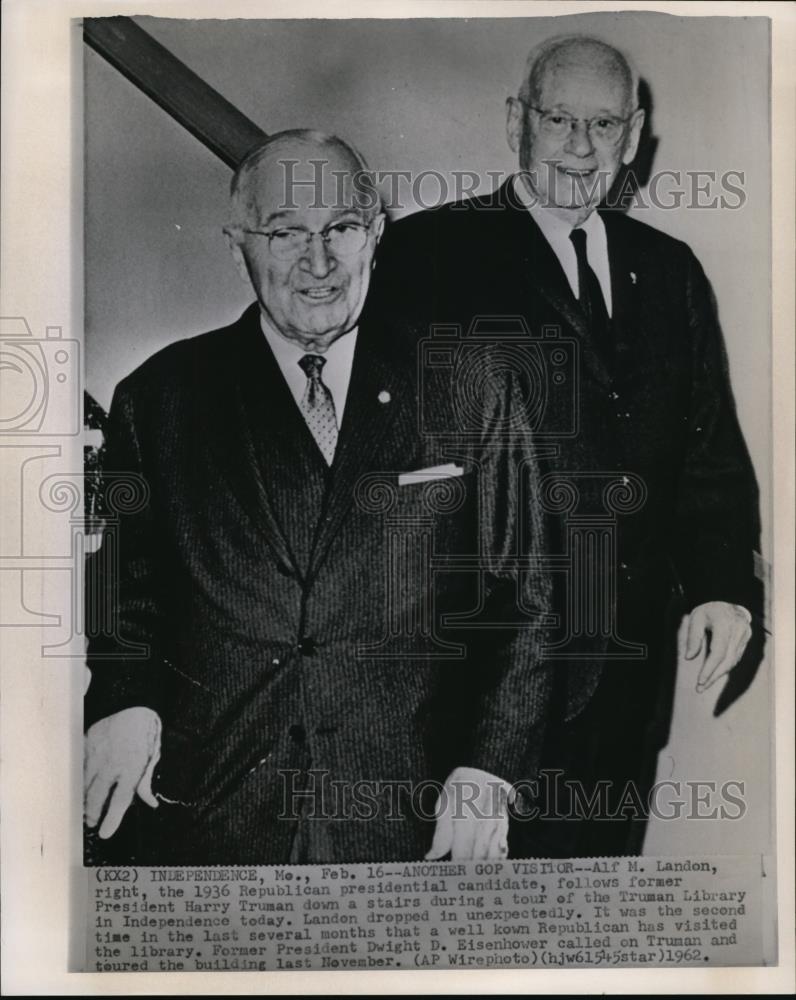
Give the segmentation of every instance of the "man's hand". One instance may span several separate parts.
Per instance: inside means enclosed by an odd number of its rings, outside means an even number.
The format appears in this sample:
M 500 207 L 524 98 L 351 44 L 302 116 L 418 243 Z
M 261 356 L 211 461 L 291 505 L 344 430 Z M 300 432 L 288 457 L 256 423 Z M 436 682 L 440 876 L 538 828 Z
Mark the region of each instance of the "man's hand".
M 752 633 L 751 624 L 751 615 L 744 607 L 724 602 L 710 602 L 698 606 L 688 615 L 684 616 L 678 635 L 678 650 L 680 658 L 701 663 L 696 682 L 696 690 L 701 693 L 706 690 L 727 673 L 738 663 L 745 650 Z M 710 638 L 710 650 L 708 655 L 708 634 Z
M 433 841 L 425 860 L 438 860 L 450 853 L 452 860 L 484 859 L 501 859 L 507 857 L 508 809 L 512 788 L 508 783 L 484 771 L 463 767 L 454 769 L 446 780 L 437 802 L 436 811 L 437 820 Z
M 99 830 L 99 838 L 109 839 L 117 830 L 136 793 L 150 807 L 157 808 L 158 802 L 151 790 L 152 775 L 160 756 L 161 734 L 161 722 L 159 716 L 149 708 L 133 707 L 116 713 L 93 724 L 86 733 L 84 748 L 84 812 L 87 826 L 91 828 L 97 826 L 107 802 L 107 810 Z

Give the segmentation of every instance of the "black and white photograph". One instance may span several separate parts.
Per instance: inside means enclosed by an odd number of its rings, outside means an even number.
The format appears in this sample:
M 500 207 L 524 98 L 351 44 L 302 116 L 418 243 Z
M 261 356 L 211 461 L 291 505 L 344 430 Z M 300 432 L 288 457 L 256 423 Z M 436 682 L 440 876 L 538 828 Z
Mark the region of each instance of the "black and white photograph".
M 453 858 L 610 856 L 642 853 L 657 756 L 669 738 L 677 662 L 712 728 L 680 736 L 690 754 L 767 713 L 764 597 L 768 558 L 762 553 L 760 483 L 770 477 L 764 386 L 768 363 L 766 20 L 702 24 L 704 43 L 748 54 L 743 115 L 716 78 L 736 60 L 706 61 L 715 100 L 682 112 L 706 81 L 673 73 L 657 44 L 661 83 L 642 61 L 653 35 L 698 47 L 678 19 L 628 14 L 581 21 L 371 22 L 86 21 L 86 392 L 108 415 L 101 458 L 111 516 L 117 487 L 123 509 L 99 552 L 94 605 L 107 612 L 88 644 L 86 819 L 114 860 L 145 864 L 308 863 L 422 860 L 430 849 Z M 423 797 L 462 770 L 474 800 L 447 836 Z M 558 793 L 526 822 L 518 802 L 516 851 L 497 795 L 502 780 L 535 800 Z M 769 783 L 770 749 L 762 740 L 735 779 Z M 754 392 L 744 437 L 726 340 L 733 335 L 741 386 Z M 711 264 L 730 289 L 720 300 L 704 268 Z M 705 265 L 688 243 L 694 216 Z M 675 760 L 675 781 L 719 776 L 685 772 Z M 756 469 L 746 437 L 759 437 Z M 247 68 L 260 64 L 259 95 Z M 181 117 L 167 115 L 172 90 Z
M 70 781 L 56 792 L 69 825 L 69 971 L 149 989 L 136 973 L 174 973 L 168 992 L 186 992 L 180 974 L 265 973 L 289 972 L 287 989 L 324 990 L 315 972 L 394 974 L 372 992 L 402 991 L 400 970 L 425 970 L 433 992 L 467 970 L 524 971 L 524 993 L 583 972 L 618 977 L 693 970 L 697 992 L 733 992 L 732 967 L 785 968 L 781 837 L 780 750 L 793 619 L 776 597 L 793 566 L 775 511 L 792 485 L 792 457 L 775 452 L 777 228 L 772 74 L 777 48 L 768 4 L 713 14 L 708 4 L 625 10 L 527 4 L 415 5 L 288 16 L 248 4 L 242 16 L 155 5 L 74 13 L 68 22 L 72 108 L 61 183 L 69 187 L 68 303 L 60 316 L 25 313 L 5 295 L 1 319 L 3 455 L 9 505 L 2 624 L 70 684 Z M 668 988 L 650 978 L 631 988 L 643 993 Z M 238 980 L 245 992 L 263 989 L 258 975 Z M 574 991 L 611 991 L 592 977 Z M 54 709 L 42 684 L 38 711 Z

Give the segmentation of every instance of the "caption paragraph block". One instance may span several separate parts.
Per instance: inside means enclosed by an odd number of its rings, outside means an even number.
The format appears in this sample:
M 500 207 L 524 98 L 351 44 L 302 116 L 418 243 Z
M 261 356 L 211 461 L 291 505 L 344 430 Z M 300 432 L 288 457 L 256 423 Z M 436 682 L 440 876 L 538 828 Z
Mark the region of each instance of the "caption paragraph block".
M 760 857 L 646 858 L 410 863 L 334 866 L 159 868 L 85 868 L 86 958 L 82 971 L 243 971 L 388 969 L 549 968 L 740 965 L 763 963 L 763 902 L 766 867 Z

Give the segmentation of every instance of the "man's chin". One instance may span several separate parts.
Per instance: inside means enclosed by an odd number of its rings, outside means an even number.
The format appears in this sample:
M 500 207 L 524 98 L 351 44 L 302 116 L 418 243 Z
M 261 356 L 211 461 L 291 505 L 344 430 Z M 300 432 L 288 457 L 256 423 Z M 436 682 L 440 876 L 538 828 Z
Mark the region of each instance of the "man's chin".
M 605 177 L 595 171 L 590 173 L 578 174 L 563 173 L 558 176 L 551 200 L 556 207 L 572 210 L 590 210 L 596 208 L 606 192 L 607 182 Z
M 293 327 L 291 338 L 315 349 L 329 345 L 351 329 L 354 325 L 348 316 L 342 317 L 338 316 L 324 317 L 318 316 L 302 317 L 302 323 Z

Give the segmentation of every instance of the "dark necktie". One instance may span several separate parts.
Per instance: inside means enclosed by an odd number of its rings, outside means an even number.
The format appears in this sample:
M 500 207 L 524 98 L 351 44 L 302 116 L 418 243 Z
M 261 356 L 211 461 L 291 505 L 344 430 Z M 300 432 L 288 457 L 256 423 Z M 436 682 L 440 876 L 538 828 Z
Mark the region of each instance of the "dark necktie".
M 298 362 L 307 377 L 307 383 L 300 407 L 312 435 L 328 464 L 332 464 L 336 446 L 338 430 L 334 402 L 330 391 L 320 376 L 327 359 L 318 355 L 308 354 L 301 357 Z
M 574 247 L 577 259 L 579 292 L 579 302 L 587 320 L 594 347 L 603 354 L 610 350 L 609 325 L 609 317 L 599 281 L 588 262 L 587 253 L 587 233 L 582 229 L 576 228 L 571 231 L 570 239 Z

